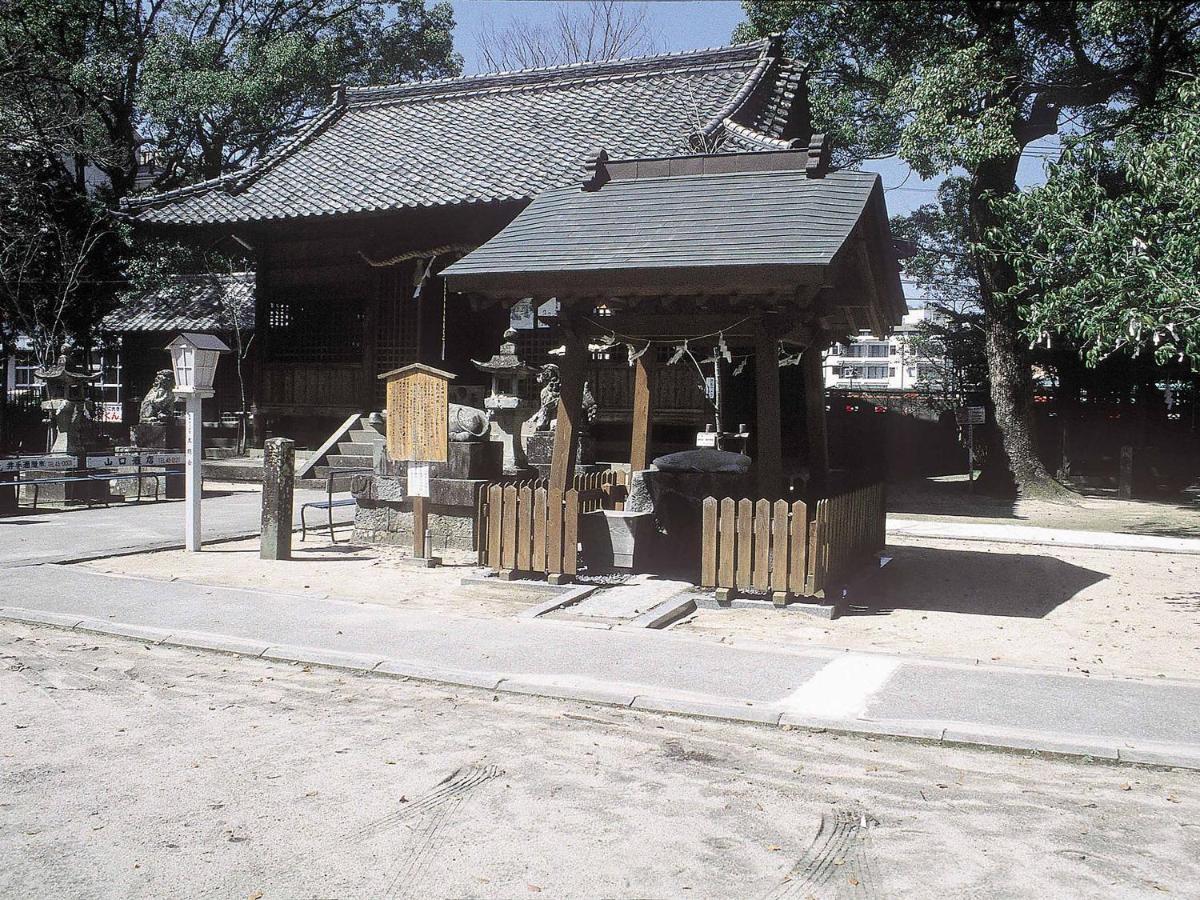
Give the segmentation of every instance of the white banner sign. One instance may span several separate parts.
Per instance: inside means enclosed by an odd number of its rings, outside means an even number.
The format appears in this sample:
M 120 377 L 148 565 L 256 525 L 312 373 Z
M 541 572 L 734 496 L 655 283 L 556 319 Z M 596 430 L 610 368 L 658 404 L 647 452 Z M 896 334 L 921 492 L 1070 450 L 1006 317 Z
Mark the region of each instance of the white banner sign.
M 410 497 L 430 497 L 430 465 L 413 463 L 408 466 L 407 475 L 407 492 Z
M 186 457 L 183 452 L 146 452 L 142 451 L 110 455 L 88 455 L 85 462 L 89 468 L 110 468 L 144 466 L 157 466 L 180 465 L 185 463 Z
M 18 472 L 30 470 L 70 470 L 78 467 L 78 459 L 74 456 L 52 455 L 54 456 L 35 456 L 0 459 L 0 472 Z

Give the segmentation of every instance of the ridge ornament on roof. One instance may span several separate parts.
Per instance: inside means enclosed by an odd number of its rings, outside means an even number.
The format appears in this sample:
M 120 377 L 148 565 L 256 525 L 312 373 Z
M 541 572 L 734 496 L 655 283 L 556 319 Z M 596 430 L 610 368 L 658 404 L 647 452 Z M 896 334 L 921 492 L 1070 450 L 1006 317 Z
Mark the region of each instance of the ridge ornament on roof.
M 483 203 L 525 202 L 546 189 L 568 185 L 578 178 L 578 161 L 599 145 L 622 157 L 649 157 L 691 152 L 781 150 L 808 134 L 796 119 L 798 65 L 782 56 L 780 40 L 765 40 L 715 49 L 377 87 L 335 87 L 333 101 L 286 143 L 246 170 L 160 194 L 126 199 L 122 206 L 130 220 L 151 224 L 188 225 L 282 220 Z

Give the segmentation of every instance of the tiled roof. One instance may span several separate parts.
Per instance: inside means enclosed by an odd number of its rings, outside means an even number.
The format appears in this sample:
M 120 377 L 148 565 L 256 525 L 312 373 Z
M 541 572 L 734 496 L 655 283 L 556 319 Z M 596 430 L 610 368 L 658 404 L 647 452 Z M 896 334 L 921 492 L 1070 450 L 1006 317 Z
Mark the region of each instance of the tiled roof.
M 232 332 L 234 313 L 240 330 L 249 331 L 254 328 L 255 276 L 253 272 L 219 276 L 173 276 L 161 287 L 132 296 L 102 320 L 101 329 L 112 332 L 181 331 L 202 332 Z
M 475 277 L 494 274 L 592 272 L 603 270 L 741 267 L 758 265 L 821 266 L 830 264 L 862 216 L 880 178 L 874 172 L 842 171 L 811 179 L 802 168 L 794 170 L 670 176 L 613 180 L 593 192 L 570 186 L 544 192 L 496 236 L 443 271 L 451 288 L 470 290 Z
M 383 87 L 346 89 L 289 144 L 246 171 L 160 195 L 133 199 L 126 208 L 138 222 L 189 224 L 284 219 L 488 201 L 528 199 L 546 189 L 575 182 L 581 161 L 599 146 L 618 156 L 662 156 L 694 151 L 779 149 L 796 136 L 793 106 L 798 75 L 795 65 L 779 55 L 779 42 L 767 39 L 726 48 Z

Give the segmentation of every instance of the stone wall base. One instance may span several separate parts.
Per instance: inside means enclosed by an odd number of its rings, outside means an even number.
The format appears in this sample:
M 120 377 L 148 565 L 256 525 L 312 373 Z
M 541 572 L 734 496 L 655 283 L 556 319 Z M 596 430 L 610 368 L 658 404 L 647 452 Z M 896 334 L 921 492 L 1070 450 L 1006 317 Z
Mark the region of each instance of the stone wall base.
M 410 502 L 360 500 L 355 514 L 354 539 L 356 543 L 378 544 L 411 548 L 413 537 L 412 513 Z M 434 551 L 449 549 L 473 550 L 473 542 L 475 509 L 471 507 L 436 505 L 430 507 L 427 528 L 432 537 Z

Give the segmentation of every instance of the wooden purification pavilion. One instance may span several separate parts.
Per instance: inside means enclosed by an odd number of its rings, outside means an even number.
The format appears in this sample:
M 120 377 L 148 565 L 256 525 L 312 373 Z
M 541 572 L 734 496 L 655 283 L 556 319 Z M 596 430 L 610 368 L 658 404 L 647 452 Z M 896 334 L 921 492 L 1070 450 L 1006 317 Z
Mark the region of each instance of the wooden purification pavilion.
M 828 170 L 828 153 L 819 137 L 806 150 L 614 160 L 598 150 L 578 185 L 545 192 L 495 237 L 444 270 L 449 288 L 489 302 L 557 299 L 561 310 L 558 322 L 565 349 L 560 365 L 561 391 L 549 488 L 566 492 L 573 483 L 584 374 L 591 346 L 624 347 L 636 371 L 630 459 L 632 470 L 645 469 L 653 455 L 651 384 L 655 376 L 656 343 L 708 356 L 715 346 L 753 359 L 754 407 L 752 443 L 758 498 L 742 500 L 751 514 L 763 503 L 829 498 L 821 353 L 830 343 L 867 328 L 885 334 L 906 312 L 880 178 L 873 173 Z M 803 458 L 809 497 L 793 496 L 783 460 L 799 458 L 783 441 L 780 362 L 798 356 L 802 378 Z M 752 550 L 753 532 L 783 535 L 791 527 L 747 521 L 745 527 L 730 522 L 730 533 L 747 532 L 743 548 L 729 545 L 731 587 L 771 587 L 770 562 L 780 555 L 763 540 L 760 561 Z M 864 520 L 843 533 L 844 542 L 880 543 L 882 503 L 876 498 L 865 518 L 857 507 L 848 513 Z M 812 579 L 801 577 L 798 590 L 775 578 L 783 594 L 816 593 Z M 862 547 L 834 548 L 829 559 L 857 557 Z M 714 518 L 711 537 L 714 549 L 720 544 Z M 796 528 L 809 536 L 808 518 Z

